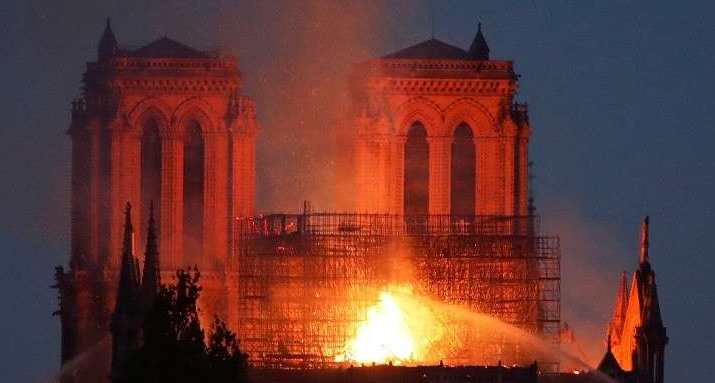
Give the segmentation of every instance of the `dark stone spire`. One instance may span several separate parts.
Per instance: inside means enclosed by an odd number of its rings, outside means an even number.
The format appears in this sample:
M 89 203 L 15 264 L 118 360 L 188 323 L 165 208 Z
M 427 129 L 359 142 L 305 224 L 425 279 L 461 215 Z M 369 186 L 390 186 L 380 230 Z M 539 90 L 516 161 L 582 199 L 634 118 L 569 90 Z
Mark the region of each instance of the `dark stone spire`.
M 152 305 L 157 294 L 161 283 L 160 276 L 160 265 L 155 221 L 154 216 L 154 205 L 152 201 L 150 208 L 150 215 L 148 223 L 146 245 L 144 265 L 142 276 L 142 284 L 141 288 L 142 300 L 142 304 L 144 311 Z
M 654 273 L 649 273 L 649 280 L 647 292 L 644 295 L 643 310 L 641 316 L 642 323 L 636 330 L 636 349 L 634 353 L 634 364 L 639 374 L 644 381 L 656 383 L 663 383 L 664 379 L 665 347 L 669 340 L 665 326 L 662 319 Z
M 613 354 L 611 350 L 611 335 L 608 335 L 607 345 L 607 349 L 606 353 L 597 368 L 601 372 L 610 376 L 614 378 L 619 377 L 624 375 L 624 371 Z
M 125 212 L 125 221 L 123 241 L 123 247 L 120 270 L 119 281 L 115 310 L 115 316 L 119 313 L 134 309 L 133 305 L 138 297 L 139 287 L 139 278 L 136 266 L 136 260 L 134 254 L 134 232 L 131 220 L 131 205 L 127 202 Z
M 646 297 L 643 306 L 643 315 L 642 319 L 643 323 L 643 327 L 655 330 L 659 332 L 664 329 L 659 302 L 657 287 L 654 274 L 652 275 L 652 279 L 649 290 L 649 293 Z
M 482 32 L 481 27 L 481 23 L 479 23 L 477 33 L 469 49 L 468 54 L 471 59 L 480 60 L 489 60 L 489 54 L 490 50 Z
M 119 278 L 119 284 L 116 298 L 115 307 L 110 326 L 113 341 L 111 374 L 114 381 L 119 381 L 129 358 L 131 354 L 139 345 L 139 332 L 141 324 L 141 311 L 139 297 L 139 279 L 136 260 L 133 253 L 134 241 L 134 234 L 131 219 L 131 205 L 127 202 L 125 213 L 125 219 L 123 247 Z
M 663 383 L 664 377 L 665 347 L 668 342 L 667 332 L 662 319 L 658 296 L 655 274 L 650 263 L 649 254 L 649 217 L 645 217 L 642 225 L 641 238 L 641 250 L 639 260 L 640 269 L 637 271 L 639 296 L 641 301 L 640 325 L 636 330 L 636 349 L 634 353 L 634 366 L 641 378 L 645 381 L 656 383 Z
M 643 221 L 642 225 L 641 236 L 641 249 L 639 259 L 639 264 L 643 270 L 645 268 L 650 268 L 649 257 L 648 250 L 649 252 L 649 218 L 650 217 L 646 216 Z
M 102 35 L 98 45 L 98 57 L 100 60 L 108 58 L 115 56 L 118 50 L 118 44 L 110 25 L 110 18 L 106 18 L 106 24 L 105 29 Z

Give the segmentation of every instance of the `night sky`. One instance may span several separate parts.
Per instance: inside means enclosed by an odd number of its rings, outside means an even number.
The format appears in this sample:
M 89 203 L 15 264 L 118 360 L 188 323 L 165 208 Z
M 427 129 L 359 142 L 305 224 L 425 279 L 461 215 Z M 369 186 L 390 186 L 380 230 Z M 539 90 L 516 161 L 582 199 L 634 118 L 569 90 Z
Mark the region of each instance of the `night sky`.
M 611 313 L 620 271 L 636 268 L 641 217 L 651 215 L 651 254 L 670 342 L 666 350 L 667 381 L 708 381 L 715 375 L 715 251 L 715 68 L 714 2 L 708 1 L 647 1 L 572 2 L 499 1 L 493 3 L 466 1 L 435 1 L 435 38 L 467 49 L 481 20 L 493 59 L 514 59 L 516 71 L 522 75 L 518 101 L 529 101 L 532 130 L 531 158 L 534 162 L 534 190 L 544 232 L 562 236 L 562 318 L 572 324 L 592 359 L 601 358 L 606 323 Z M 340 209 L 332 183 L 341 146 L 340 134 L 331 130 L 343 110 L 345 77 L 352 63 L 391 52 L 431 37 L 432 14 L 430 1 L 330 1 L 78 1 L 29 0 L 0 2 L 0 177 L 0 382 L 44 382 L 59 365 L 59 320 L 51 315 L 57 308 L 56 291 L 50 289 L 54 265 L 66 263 L 69 255 L 69 141 L 64 131 L 69 127 L 71 98 L 77 97 L 85 61 L 96 60 L 96 45 L 108 15 L 120 43 L 138 45 L 166 35 L 198 48 L 222 44 L 234 52 L 245 75 L 245 93 L 255 96 L 263 130 L 257 145 L 258 207 L 261 211 L 298 210 L 301 200 L 310 198 L 319 209 Z

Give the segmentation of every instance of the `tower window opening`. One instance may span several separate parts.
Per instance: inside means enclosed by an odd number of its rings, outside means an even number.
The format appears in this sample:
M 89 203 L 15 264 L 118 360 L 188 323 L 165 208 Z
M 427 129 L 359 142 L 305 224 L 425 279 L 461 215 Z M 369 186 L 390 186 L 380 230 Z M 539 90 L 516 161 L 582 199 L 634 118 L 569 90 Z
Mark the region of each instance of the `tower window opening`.
M 404 216 L 412 216 L 427 215 L 429 212 L 429 145 L 427 141 L 427 133 L 423 125 L 419 122 L 415 122 L 409 130 L 405 146 L 404 185 Z
M 204 198 L 204 142 L 200 125 L 194 122 L 188 125 L 184 142 L 183 191 L 184 202 L 183 217 L 183 235 L 185 259 L 188 264 L 200 264 L 203 254 Z
M 452 216 L 461 219 L 475 215 L 475 201 L 476 187 L 475 183 L 476 171 L 476 163 L 474 137 L 472 130 L 467 124 L 461 123 L 454 132 L 453 142 L 451 146 L 451 201 L 450 208 Z
M 140 159 L 141 163 L 141 182 L 140 186 L 141 194 L 141 209 L 140 214 L 148 214 L 150 205 L 153 202 L 155 210 L 155 219 L 160 219 L 161 167 L 161 143 L 159 133 L 159 124 L 155 119 L 151 119 L 144 124 L 141 139 Z M 146 238 L 147 233 L 147 229 L 146 225 L 140 224 L 141 232 L 139 238 L 139 248 L 144 248 L 143 242 Z

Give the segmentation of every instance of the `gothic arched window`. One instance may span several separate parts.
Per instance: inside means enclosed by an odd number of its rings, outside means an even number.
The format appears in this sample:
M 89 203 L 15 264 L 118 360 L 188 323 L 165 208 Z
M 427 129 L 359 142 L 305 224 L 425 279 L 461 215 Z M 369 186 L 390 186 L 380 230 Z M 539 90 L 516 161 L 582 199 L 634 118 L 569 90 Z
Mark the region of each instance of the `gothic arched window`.
M 160 204 L 161 182 L 161 142 L 159 132 L 159 123 L 154 119 L 149 119 L 142 125 L 141 148 L 140 156 L 141 176 L 140 182 L 141 198 L 141 215 L 148 217 L 150 205 L 153 201 L 155 210 L 156 228 L 160 227 L 159 222 L 160 216 L 159 212 Z M 146 238 L 146 234 L 147 226 L 145 221 L 140 224 L 141 232 L 139 238 L 140 248 L 143 248 L 143 243 Z
M 475 199 L 476 187 L 475 183 L 476 171 L 476 163 L 474 137 L 472 130 L 466 123 L 462 123 L 455 129 L 451 151 L 451 216 L 461 217 L 470 216 L 475 215 Z
M 405 147 L 404 176 L 404 212 L 405 216 L 426 215 L 429 213 L 429 145 L 427 139 L 427 133 L 423 125 L 419 122 L 415 122 L 408 131 Z
M 204 209 L 204 141 L 200 124 L 196 122 L 190 122 L 187 127 L 184 138 L 183 183 L 183 236 L 185 260 L 188 264 L 199 264 L 202 258 L 203 244 Z

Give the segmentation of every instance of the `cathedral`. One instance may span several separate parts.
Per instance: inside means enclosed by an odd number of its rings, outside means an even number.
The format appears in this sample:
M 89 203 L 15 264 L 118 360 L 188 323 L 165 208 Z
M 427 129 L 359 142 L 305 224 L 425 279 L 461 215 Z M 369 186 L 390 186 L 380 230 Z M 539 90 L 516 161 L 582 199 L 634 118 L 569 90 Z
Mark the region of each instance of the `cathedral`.
M 124 207 L 129 202 L 133 207 L 132 254 L 140 256 L 138 249 L 145 249 L 148 227 L 146 218 L 153 203 L 159 252 L 162 256 L 162 273 L 170 276 L 178 269 L 198 265 L 203 275 L 202 313 L 206 319 L 218 315 L 230 323 L 236 323 L 235 296 L 237 282 L 232 269 L 234 218 L 252 214 L 254 197 L 254 144 L 258 129 L 254 101 L 242 93 L 242 77 L 234 58 L 217 52 L 199 51 L 165 37 L 133 50 L 123 48 L 119 45 L 108 20 L 98 45 L 97 61 L 88 63 L 83 78 L 83 96 L 72 104 L 72 120 L 68 133 L 72 142 L 71 253 L 68 271 L 58 269 L 56 275 L 61 298 L 59 311 L 62 330 L 62 358 L 63 364 L 94 347 L 92 369 L 78 368 L 76 382 L 99 382 L 109 374 L 108 327 L 115 305 L 123 243 Z
M 343 318 L 342 303 L 355 305 L 340 287 L 340 282 L 363 275 L 357 268 L 372 268 L 366 258 L 381 256 L 386 238 L 408 238 L 422 262 L 421 286 L 433 295 L 478 309 L 557 344 L 560 327 L 560 250 L 557 238 L 541 236 L 529 185 L 529 115 L 527 105 L 514 101 L 519 79 L 510 60 L 494 60 L 480 25 L 468 50 L 433 38 L 387 55 L 355 64 L 350 80 L 354 145 L 354 214 L 312 214 L 307 203 L 302 215 L 255 216 L 255 140 L 259 130 L 254 101 L 242 92 L 242 75 L 234 57 L 219 50 L 201 51 L 165 37 L 131 50 L 118 42 L 108 20 L 98 46 L 97 60 L 86 64 L 81 97 L 73 101 L 69 134 L 72 144 L 71 250 L 68 269 L 57 267 L 55 276 L 60 297 L 61 359 L 70 370 L 61 380 L 68 383 L 107 382 L 139 339 L 136 317 L 154 296 L 162 280 L 169 281 L 178 269 L 197 266 L 202 272 L 202 293 L 199 302 L 203 324 L 218 315 L 245 341 L 253 365 L 275 368 L 316 369 L 333 365 L 336 339 L 336 323 L 355 323 L 355 316 Z M 599 370 L 623 382 L 662 383 L 666 335 L 659 307 L 655 277 L 648 255 L 648 219 L 644 220 L 641 257 L 629 291 L 624 273 L 608 335 L 608 346 Z M 537 374 L 536 354 L 499 343 L 492 349 L 529 367 L 510 373 L 523 381 L 558 379 Z M 502 379 L 501 360 L 483 379 Z M 384 282 L 378 279 L 351 280 L 352 284 Z M 322 318 L 292 317 L 310 312 Z M 288 292 L 283 302 L 277 292 Z M 502 354 L 492 354 L 493 364 Z
M 404 215 L 499 216 L 526 216 L 528 212 L 528 144 L 530 132 L 527 105 L 513 102 L 519 81 L 511 61 L 489 59 L 489 49 L 480 27 L 470 48 L 466 51 L 433 38 L 429 40 L 357 66 L 352 80 L 355 112 L 356 145 L 357 209 Z
M 633 273 L 630 294 L 627 284 L 627 275 L 623 271 L 618 291 L 613 316 L 608 328 L 608 352 L 598 368 L 615 377 L 630 377 L 631 381 L 663 383 L 664 377 L 665 347 L 668 341 L 660 310 L 655 274 L 650 263 L 649 254 L 649 220 L 647 216 L 643 221 L 641 233 L 641 246 L 639 260 L 639 268 Z

